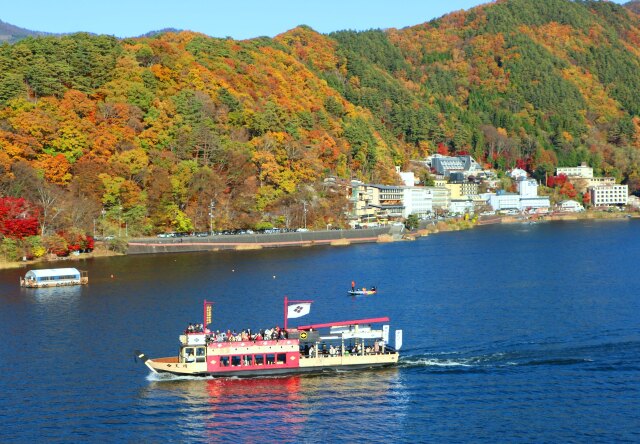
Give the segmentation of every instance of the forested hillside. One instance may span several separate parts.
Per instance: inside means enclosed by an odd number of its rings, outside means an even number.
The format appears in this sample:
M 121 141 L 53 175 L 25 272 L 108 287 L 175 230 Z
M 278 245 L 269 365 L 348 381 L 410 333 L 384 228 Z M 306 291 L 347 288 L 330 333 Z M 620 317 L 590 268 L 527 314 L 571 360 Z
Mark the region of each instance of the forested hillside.
M 0 195 L 26 197 L 40 220 L 40 232 L 55 232 L 74 226 L 90 232 L 95 224 L 112 232 L 125 226 L 129 235 L 170 231 L 208 230 L 212 204 L 215 229 L 267 226 L 299 226 L 306 205 L 308 225 L 340 224 L 346 201 L 342 192 L 321 182 L 327 176 L 395 184 L 394 167 L 430 153 L 471 153 L 480 161 L 499 169 L 522 166 L 540 178 L 559 166 L 588 162 L 599 173 L 614 175 L 638 191 L 640 179 L 640 18 L 628 9 L 610 2 L 554 0 L 507 0 L 452 14 L 425 24 L 400 30 L 343 31 L 324 36 L 303 25 L 276 37 L 239 41 L 213 38 L 191 32 L 165 33 L 132 39 L 76 34 L 70 36 L 29 38 L 0 47 Z

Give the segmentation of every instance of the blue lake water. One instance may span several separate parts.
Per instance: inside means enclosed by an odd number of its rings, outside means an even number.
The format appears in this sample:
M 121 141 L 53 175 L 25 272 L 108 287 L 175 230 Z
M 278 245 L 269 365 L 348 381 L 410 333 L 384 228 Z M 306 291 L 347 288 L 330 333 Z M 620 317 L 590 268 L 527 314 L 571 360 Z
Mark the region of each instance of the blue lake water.
M 25 270 L 0 270 L 0 426 L 2 441 L 111 442 L 416 442 L 640 442 L 640 220 L 624 220 L 481 227 L 474 230 L 434 235 L 414 242 L 236 252 L 106 258 L 73 263 L 89 271 L 90 285 L 83 287 L 32 290 L 18 288 L 18 278 Z M 391 317 L 391 328 L 405 331 L 400 365 L 394 369 L 325 375 L 254 379 L 158 379 L 132 357 L 138 347 L 151 356 L 173 356 L 178 348 L 177 337 L 189 322 L 201 322 L 203 299 L 213 300 L 215 328 L 261 328 L 282 324 L 284 297 L 314 300 L 311 312 L 300 324 L 382 316 Z M 378 295 L 353 298 L 345 293 L 353 279 L 360 286 L 378 286 Z

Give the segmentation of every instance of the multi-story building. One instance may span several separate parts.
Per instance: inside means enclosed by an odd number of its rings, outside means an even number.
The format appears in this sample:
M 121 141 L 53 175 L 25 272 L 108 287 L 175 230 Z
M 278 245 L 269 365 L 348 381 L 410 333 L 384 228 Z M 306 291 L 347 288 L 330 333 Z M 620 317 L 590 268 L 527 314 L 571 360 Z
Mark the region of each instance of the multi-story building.
M 411 214 L 415 214 L 420 217 L 425 216 L 433 212 L 433 195 L 431 190 L 425 187 L 403 187 L 403 205 L 404 203 L 403 217 L 406 218 Z
M 451 199 L 461 199 L 470 196 L 478 194 L 478 184 L 472 182 L 465 181 L 459 182 L 447 183 L 443 186 L 450 190 Z
M 518 181 L 518 194 L 501 192 L 486 195 L 488 202 L 495 211 L 514 209 L 521 211 L 529 211 L 541 208 L 550 208 L 550 200 L 548 196 L 537 196 L 538 183 L 533 179 L 524 179 Z
M 628 185 L 598 185 L 589 188 L 592 206 L 626 205 L 628 202 Z
M 424 187 L 431 190 L 432 196 L 432 203 L 433 211 L 448 211 L 451 199 L 451 195 L 450 190 L 445 187 L 434 186 L 436 187 Z
M 350 200 L 351 208 L 350 217 L 353 224 L 381 222 L 408 217 L 411 213 L 423 216 L 433 211 L 433 195 L 432 188 L 424 187 L 413 187 L 372 184 L 364 184 L 360 182 L 353 182 Z
M 593 168 L 589 167 L 583 162 L 580 166 L 572 167 L 558 167 L 556 171 L 556 175 L 564 175 L 571 178 L 573 177 L 589 179 L 593 178 Z
M 538 185 L 535 179 L 523 179 L 518 181 L 518 187 L 520 198 L 520 204 L 519 209 L 522 211 L 529 211 L 541 208 L 550 208 L 550 200 L 548 196 L 538 196 L 537 191 Z
M 493 194 L 494 193 L 488 194 L 488 202 L 495 211 L 508 210 L 512 209 L 516 210 L 520 210 L 520 195 L 513 193 L 506 193 L 499 190 L 497 193 Z
M 427 163 L 438 174 L 448 177 L 453 172 L 465 172 L 471 174 L 481 171 L 482 169 L 478 163 L 470 155 L 456 156 L 455 157 L 449 156 L 445 156 L 438 154 L 434 154 L 428 158 Z

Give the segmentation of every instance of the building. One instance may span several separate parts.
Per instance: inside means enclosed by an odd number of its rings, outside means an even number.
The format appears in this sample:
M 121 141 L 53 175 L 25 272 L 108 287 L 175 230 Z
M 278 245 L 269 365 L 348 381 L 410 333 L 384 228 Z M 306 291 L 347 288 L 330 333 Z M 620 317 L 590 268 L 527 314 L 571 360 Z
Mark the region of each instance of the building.
M 485 198 L 494 211 L 509 210 L 527 211 L 531 212 L 541 208 L 548 209 L 550 206 L 550 200 L 548 196 L 537 196 L 538 183 L 533 179 L 523 179 L 518 181 L 518 193 L 507 193 L 500 191 L 495 194 L 484 194 Z
M 381 223 L 407 217 L 411 214 L 415 214 L 421 217 L 433 212 L 433 188 L 427 187 L 413 187 L 371 184 L 364 184 L 360 182 L 352 182 L 352 189 L 350 199 L 351 212 L 350 217 L 352 225 Z
M 589 179 L 593 178 L 593 168 L 589 167 L 583 162 L 580 166 L 572 167 L 558 167 L 556 171 L 556 175 L 564 175 L 570 178 L 582 178 Z
M 478 163 L 470 155 L 454 156 L 456 157 L 449 156 L 445 156 L 438 154 L 434 154 L 427 159 L 427 164 L 438 174 L 448 177 L 453 172 L 463 172 L 467 174 L 474 174 L 483 170 Z
M 396 165 L 396 171 L 398 175 L 399 175 L 404 186 L 410 186 L 412 187 L 416 185 L 416 180 L 414 172 L 406 172 L 400 171 L 400 167 Z
M 451 199 L 461 199 L 470 196 L 478 194 L 478 184 L 472 182 L 465 181 L 461 182 L 450 182 L 443 185 L 450 191 Z
M 568 212 L 580 212 L 584 211 L 584 208 L 582 204 L 574 200 L 567 200 L 560 202 L 558 205 L 558 209 L 559 211 Z
M 514 180 L 526 179 L 528 177 L 528 173 L 524 170 L 519 168 L 514 168 L 514 169 L 508 172 L 506 174 Z
M 397 186 L 371 184 L 367 186 L 372 189 L 374 198 L 370 204 L 374 209 L 379 220 L 386 221 L 403 217 L 404 210 L 403 197 L 404 194 L 403 187 Z
M 412 214 L 423 217 L 433 212 L 433 195 L 431 190 L 425 187 L 404 187 L 403 192 L 403 206 L 404 204 L 403 217 L 406 218 Z
M 475 205 L 474 200 L 470 197 L 465 197 L 467 198 L 451 199 L 449 207 L 449 213 L 456 214 L 474 214 Z
M 538 185 L 535 179 L 522 179 L 518 181 L 518 187 L 520 199 L 520 204 L 519 209 L 522 211 L 529 211 L 541 208 L 550 208 L 550 200 L 548 196 L 538 196 L 537 191 Z
M 448 211 L 451 200 L 451 195 L 450 190 L 445 187 L 434 186 L 436 187 L 424 187 L 431 190 L 432 196 L 432 202 L 433 212 L 439 212 Z
M 592 206 L 628 205 L 628 185 L 598 185 L 589 188 Z
M 506 193 L 501 190 L 494 194 L 488 194 L 488 202 L 494 211 L 511 210 L 511 209 L 520 211 L 520 195 L 513 193 Z

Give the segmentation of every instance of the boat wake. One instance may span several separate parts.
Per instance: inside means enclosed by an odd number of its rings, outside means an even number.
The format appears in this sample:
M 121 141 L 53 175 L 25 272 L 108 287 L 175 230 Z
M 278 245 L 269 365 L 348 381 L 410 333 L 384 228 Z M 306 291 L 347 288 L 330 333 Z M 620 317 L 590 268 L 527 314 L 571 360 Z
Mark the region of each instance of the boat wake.
M 640 368 L 640 360 L 637 354 L 640 348 L 640 343 L 633 342 L 611 343 L 578 347 L 557 347 L 551 348 L 542 344 L 530 348 L 505 351 L 480 351 L 464 353 L 460 352 L 425 353 L 405 354 L 398 363 L 401 368 L 420 368 L 435 372 L 486 372 L 535 366 L 580 366 L 586 370 L 602 371 Z

